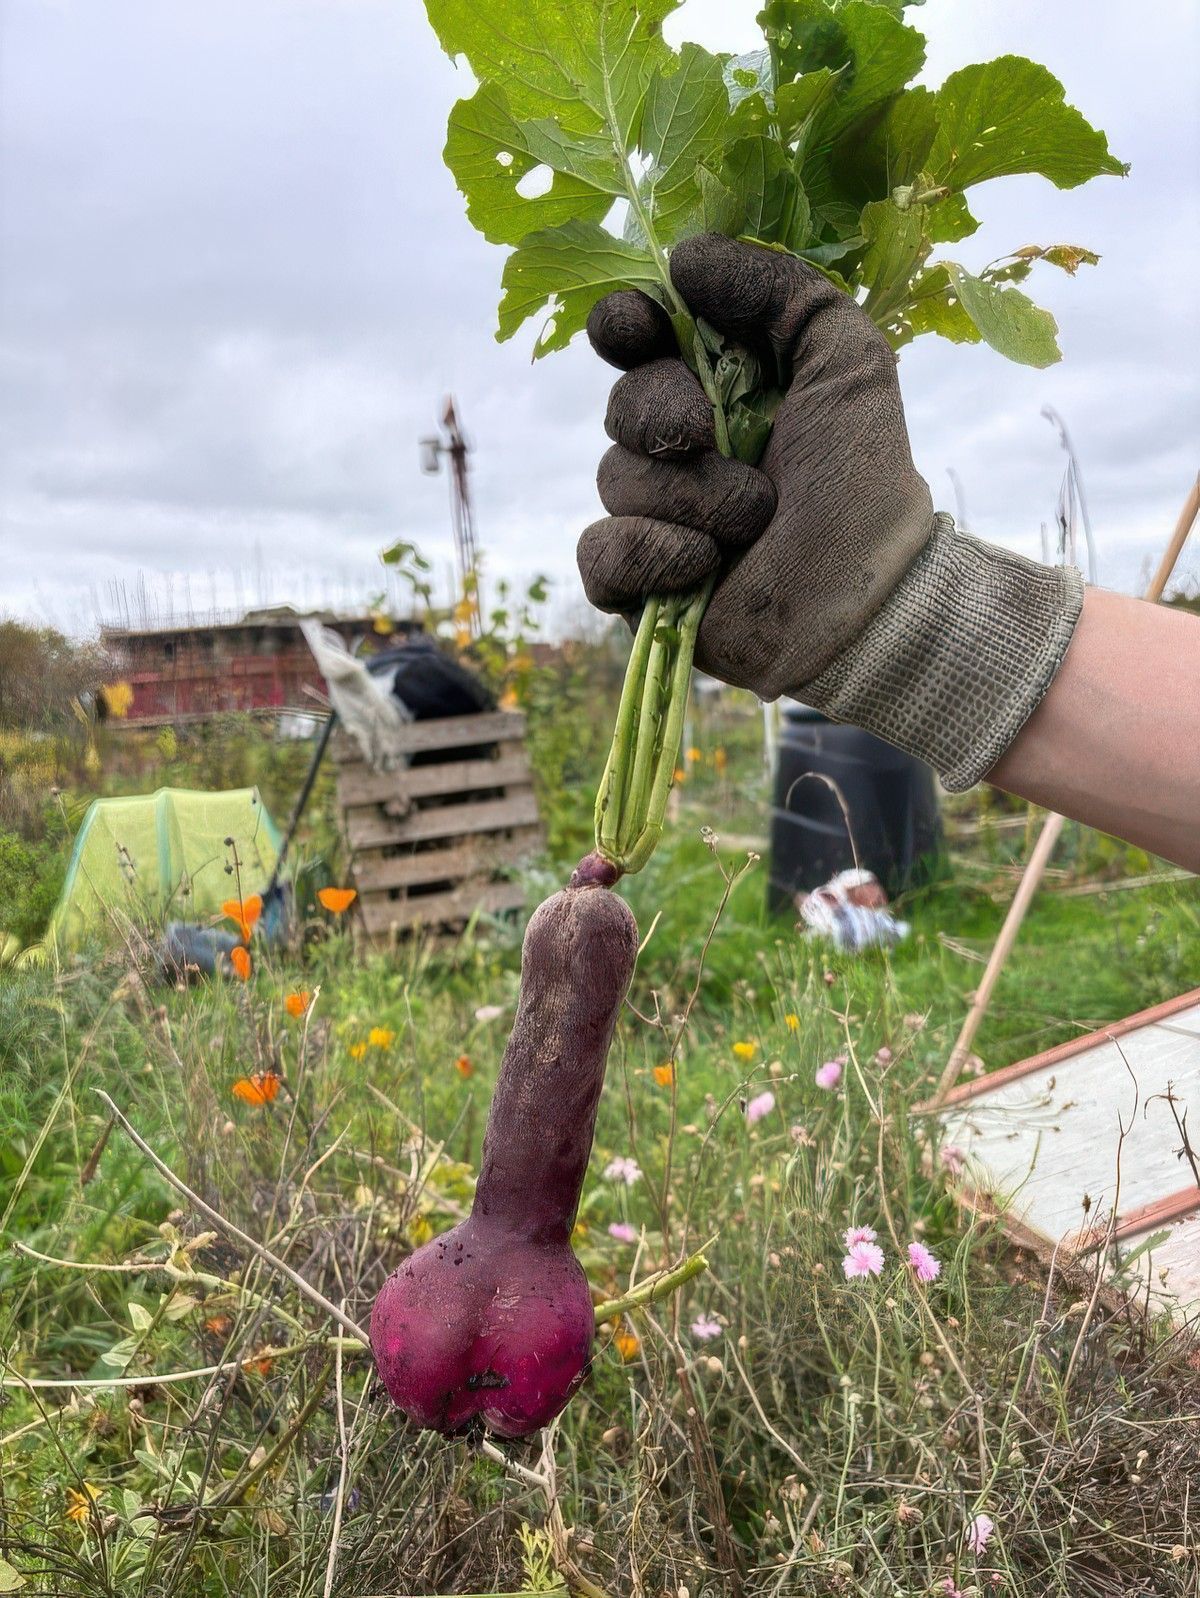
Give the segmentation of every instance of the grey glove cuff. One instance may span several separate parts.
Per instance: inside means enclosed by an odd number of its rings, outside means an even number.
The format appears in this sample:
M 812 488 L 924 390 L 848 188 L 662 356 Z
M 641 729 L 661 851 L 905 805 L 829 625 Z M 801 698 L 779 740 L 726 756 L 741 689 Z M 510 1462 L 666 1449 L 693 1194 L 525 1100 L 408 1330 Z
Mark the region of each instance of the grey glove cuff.
M 1001 758 L 1046 693 L 1063 660 L 1081 610 L 1084 583 L 1074 568 L 1048 567 L 957 531 L 950 516 L 938 513 L 929 542 L 863 634 L 816 677 L 796 690 L 800 697 L 835 720 L 854 723 L 934 766 L 948 790 L 963 791 L 979 781 Z

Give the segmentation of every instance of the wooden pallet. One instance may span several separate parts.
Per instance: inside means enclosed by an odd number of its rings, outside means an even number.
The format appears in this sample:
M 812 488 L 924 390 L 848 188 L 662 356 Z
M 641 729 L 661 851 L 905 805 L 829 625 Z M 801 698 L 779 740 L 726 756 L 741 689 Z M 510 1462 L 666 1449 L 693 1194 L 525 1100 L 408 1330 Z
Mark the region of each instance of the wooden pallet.
M 504 876 L 504 871 L 528 862 L 542 846 L 543 835 L 525 743 L 525 717 L 517 712 L 498 712 L 411 723 L 400 736 L 400 748 L 416 762 L 384 773 L 371 770 L 348 737 L 334 740 L 337 786 L 364 930 L 374 938 L 421 930 L 442 933 L 459 927 L 478 911 L 493 914 L 520 908 L 525 899 L 523 885 Z

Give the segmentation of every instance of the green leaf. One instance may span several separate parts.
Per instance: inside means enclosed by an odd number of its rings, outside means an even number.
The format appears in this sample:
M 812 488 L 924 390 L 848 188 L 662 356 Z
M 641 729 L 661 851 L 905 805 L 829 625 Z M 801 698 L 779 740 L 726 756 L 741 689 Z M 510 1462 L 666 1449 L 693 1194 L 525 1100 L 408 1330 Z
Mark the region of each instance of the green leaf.
M 576 218 L 601 220 L 623 188 L 621 167 L 611 146 L 601 135 L 577 133 L 568 140 L 550 120 L 522 123 L 513 117 L 503 90 L 495 84 L 483 84 L 472 98 L 458 102 L 450 114 L 444 157 L 467 201 L 468 217 L 490 242 L 513 244 L 529 232 Z M 518 186 L 528 174 L 543 165 L 553 168 L 554 178 L 547 192 L 539 196 L 523 196 Z
M 725 60 L 723 74 L 730 109 L 735 110 L 742 101 L 752 95 L 767 96 L 774 92 L 774 68 L 769 49 L 763 48 Z
M 828 68 L 821 68 L 780 86 L 775 98 L 777 119 L 781 138 L 789 142 L 798 140 L 803 144 L 814 120 L 821 109 L 832 98 L 839 76 Z
M 523 0 L 518 4 L 480 4 L 478 0 L 426 0 L 427 12 L 444 50 L 452 57 L 463 56 L 480 83 L 497 82 L 503 87 L 514 116 L 522 120 L 552 117 L 575 132 L 618 131 L 624 149 L 631 148 L 647 86 L 655 71 L 669 62 L 672 53 L 661 37 L 661 23 L 680 0 L 579 0 L 568 6 L 560 0 Z
M 700 232 L 716 232 L 735 238 L 747 229 L 745 204 L 723 181 L 721 177 L 703 165 L 696 170 L 698 200 L 690 215 L 684 219 L 679 228 L 679 236 Z
M 741 232 L 756 239 L 798 249 L 808 242 L 809 210 L 807 199 L 785 151 L 777 141 L 760 135 L 736 140 L 728 149 L 720 174 L 722 182 L 741 202 L 744 218 Z
M 943 262 L 950 285 L 968 316 L 986 342 L 1007 358 L 1039 368 L 1049 366 L 1062 357 L 1056 339 L 1057 327 L 1052 314 L 1037 306 L 1016 288 L 993 285 L 967 272 L 956 263 Z
M 758 17 L 780 63 L 780 89 L 785 81 L 823 68 L 839 74 L 837 88 L 821 118 L 820 133 L 827 141 L 835 138 L 873 106 L 895 94 L 919 72 L 925 57 L 924 39 L 918 31 L 905 25 L 897 12 L 867 0 L 848 0 L 833 11 L 824 0 L 771 0 Z
M 881 326 L 907 301 L 910 281 L 929 253 L 930 243 L 924 232 L 925 209 L 919 205 L 902 211 L 892 200 L 869 203 L 862 211 L 860 225 L 868 244 L 860 267 L 861 279 L 869 291 L 863 308 Z
M 653 140 L 666 148 L 658 172 L 678 210 L 687 209 L 682 171 L 668 172 L 696 128 L 681 130 L 680 121 L 691 110 L 702 122 L 709 109 L 696 82 L 709 62 L 722 114 L 728 104 L 718 62 L 693 46 L 694 58 L 677 56 L 661 38 L 661 22 L 678 0 L 583 0 L 569 8 L 556 0 L 524 0 L 521 5 L 480 7 L 475 0 L 425 0 L 429 17 L 446 52 L 464 57 L 481 84 L 475 95 L 455 108 L 445 153 L 476 225 L 492 240 L 510 244 L 568 222 L 599 222 L 619 194 L 638 197 L 628 158 L 636 150 L 648 99 L 654 96 Z M 544 195 L 521 194 L 521 180 L 542 165 L 556 175 Z M 665 74 L 676 80 L 673 91 L 662 86 Z
M 910 336 L 920 336 L 926 333 L 935 333 L 955 343 L 979 343 L 982 337 L 975 323 L 970 319 L 957 295 L 951 287 L 948 274 L 944 266 L 938 265 L 919 275 L 913 284 L 910 302 L 904 316 Z
M 694 44 L 683 45 L 676 70 L 655 76 L 647 89 L 639 140 L 642 153 L 652 161 L 643 186 L 644 203 L 653 215 L 656 236 L 661 244 L 670 244 L 701 198 L 696 169 L 718 150 L 728 121 L 729 101 L 721 60 Z
M 966 67 L 950 76 L 935 95 L 939 128 L 929 156 L 929 169 L 937 180 L 959 188 L 1007 174 L 1040 173 L 1061 188 L 1070 188 L 1101 174 L 1124 175 L 1129 169 L 1110 154 L 1105 134 L 1093 128 L 1076 109 L 1065 103 L 1063 85 L 1044 66 L 1012 55 Z
M 524 239 L 506 262 L 502 279 L 503 292 L 499 310 L 498 339 L 509 339 L 529 317 L 550 306 L 550 319 L 539 335 L 534 350 L 535 358 L 564 347 L 585 324 L 589 310 L 605 294 L 616 288 L 639 287 L 652 294 L 661 287 L 657 266 L 648 250 L 610 235 L 596 223 L 580 221 L 537 232 Z
M 24 1586 L 26 1578 L 4 1560 L 0 1558 L 0 1593 L 14 1593 Z
M 932 204 L 929 208 L 927 228 L 930 239 L 935 243 L 957 242 L 976 233 L 980 224 L 970 211 L 965 196 L 960 193 L 952 193 L 945 198 Z

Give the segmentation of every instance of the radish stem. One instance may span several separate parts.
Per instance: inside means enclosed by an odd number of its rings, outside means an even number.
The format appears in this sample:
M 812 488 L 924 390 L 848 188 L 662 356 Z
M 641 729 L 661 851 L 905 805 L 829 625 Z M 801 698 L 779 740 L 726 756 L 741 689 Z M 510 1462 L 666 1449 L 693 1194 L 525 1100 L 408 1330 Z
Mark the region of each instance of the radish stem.
M 693 657 L 700 625 L 716 579 L 690 595 L 646 599 L 626 671 L 612 743 L 597 796 L 595 811 L 596 850 L 623 873 L 640 870 L 649 860 L 662 834 L 668 798 L 676 771 L 690 685 Z M 713 406 L 716 445 L 722 455 L 734 453 L 710 354 L 689 318 L 673 317 L 683 356 L 698 376 Z

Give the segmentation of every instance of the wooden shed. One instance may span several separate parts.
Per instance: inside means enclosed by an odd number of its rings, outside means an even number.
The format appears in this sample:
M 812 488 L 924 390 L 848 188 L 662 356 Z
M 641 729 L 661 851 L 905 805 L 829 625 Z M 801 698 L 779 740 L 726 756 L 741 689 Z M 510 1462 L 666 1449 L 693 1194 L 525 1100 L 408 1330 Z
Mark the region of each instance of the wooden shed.
M 1044 1248 L 1102 1261 L 1104 1271 L 1127 1291 L 1182 1320 L 1200 1315 L 1200 988 L 955 1089 L 941 1112 L 944 1143 L 959 1148 L 965 1157 L 970 1197 L 1001 1209 L 1020 1237 Z

